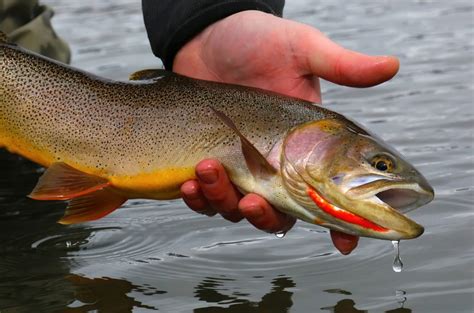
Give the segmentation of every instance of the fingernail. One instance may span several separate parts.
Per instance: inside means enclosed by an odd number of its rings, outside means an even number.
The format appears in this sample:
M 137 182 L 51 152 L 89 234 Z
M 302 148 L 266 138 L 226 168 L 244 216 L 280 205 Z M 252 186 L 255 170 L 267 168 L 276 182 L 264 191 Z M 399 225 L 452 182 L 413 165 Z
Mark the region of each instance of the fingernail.
M 377 60 L 376 64 L 385 63 L 388 61 L 386 60 L 397 60 L 398 62 L 398 58 L 394 56 L 386 55 L 379 55 L 381 56 L 376 56 Z
M 191 189 L 193 190 L 188 191 L 185 195 L 186 198 L 190 200 L 194 200 L 199 198 L 199 194 L 196 189 Z
M 213 169 L 207 169 L 197 172 L 197 177 L 205 183 L 210 184 L 217 182 L 218 178 L 218 174 L 217 170 Z
M 185 197 L 186 199 L 193 200 L 198 198 L 199 196 L 198 189 L 197 185 L 189 184 L 190 183 L 186 183 L 181 186 L 181 191 L 182 197 Z

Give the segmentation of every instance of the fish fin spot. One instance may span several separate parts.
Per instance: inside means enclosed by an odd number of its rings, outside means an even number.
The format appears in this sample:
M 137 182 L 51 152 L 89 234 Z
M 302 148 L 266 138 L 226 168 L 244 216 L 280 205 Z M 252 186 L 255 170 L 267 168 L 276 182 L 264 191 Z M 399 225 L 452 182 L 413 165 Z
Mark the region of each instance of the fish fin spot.
M 103 178 L 80 171 L 62 162 L 58 162 L 51 165 L 40 178 L 37 184 L 29 196 L 31 198 L 37 200 L 67 200 L 82 196 L 102 189 L 110 185 L 109 181 Z
M 108 187 L 89 194 L 72 199 L 67 206 L 64 216 L 58 221 L 61 224 L 73 224 L 96 220 L 101 218 L 109 214 L 121 206 L 127 199 L 113 191 L 112 187 Z
M 231 119 L 223 113 L 209 106 L 212 111 L 219 117 L 223 123 L 231 129 L 239 136 L 241 143 L 242 152 L 244 156 L 247 166 L 251 173 L 256 177 L 266 177 L 275 175 L 278 172 L 258 150 L 238 129 Z
M 174 75 L 172 72 L 162 69 L 144 69 L 130 74 L 129 79 L 130 80 L 134 81 L 139 80 L 150 80 L 162 78 L 162 77 Z

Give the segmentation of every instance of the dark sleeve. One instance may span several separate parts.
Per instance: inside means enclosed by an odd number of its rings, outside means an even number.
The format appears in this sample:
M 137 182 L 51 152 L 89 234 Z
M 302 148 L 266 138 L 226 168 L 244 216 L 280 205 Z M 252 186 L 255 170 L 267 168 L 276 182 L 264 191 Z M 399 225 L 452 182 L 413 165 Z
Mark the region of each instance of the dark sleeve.
M 151 46 L 153 53 L 163 61 L 166 69 L 171 70 L 174 58 L 181 47 L 208 26 L 217 21 L 238 12 L 246 10 L 257 10 L 281 16 L 285 0 L 175 0 L 142 0 L 142 6 L 145 24 Z

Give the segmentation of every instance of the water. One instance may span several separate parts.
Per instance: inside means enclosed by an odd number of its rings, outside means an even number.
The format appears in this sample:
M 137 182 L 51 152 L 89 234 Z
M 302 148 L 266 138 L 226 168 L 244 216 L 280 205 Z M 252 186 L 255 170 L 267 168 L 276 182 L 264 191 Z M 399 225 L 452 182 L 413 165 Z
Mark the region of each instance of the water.
M 393 248 L 390 242 L 363 238 L 350 256 L 342 256 L 335 250 L 325 229 L 300 222 L 282 239 L 258 231 L 246 223 L 231 224 L 217 217 L 210 218 L 193 213 L 180 202 L 129 201 L 124 208 L 97 222 L 74 226 L 64 226 L 54 223 L 62 215 L 64 204 L 36 202 L 26 198 L 41 171 L 37 166 L 5 152 L 0 153 L 0 312 L 154 312 L 328 312 L 472 312 L 474 284 L 473 213 L 474 186 L 473 177 L 473 110 L 473 10 L 471 1 L 358 1 L 350 4 L 331 0 L 288 0 L 285 16 L 316 26 L 333 39 L 350 48 L 373 54 L 395 54 L 401 58 L 400 74 L 388 83 L 365 91 L 323 83 L 323 94 L 325 105 L 352 117 L 390 142 L 423 172 L 436 189 L 437 197 L 431 204 L 409 215 L 425 226 L 425 233 L 419 239 L 403 241 L 404 270 L 399 274 L 392 271 Z M 122 79 L 135 70 L 159 66 L 159 62 L 151 54 L 142 22 L 139 0 L 68 1 L 50 0 L 56 11 L 54 22 L 62 36 L 72 44 L 75 65 L 103 76 Z
M 275 236 L 278 238 L 284 238 L 286 234 L 286 231 L 281 231 L 276 233 L 275 232 Z
M 396 241 L 392 241 L 392 244 L 394 248 L 395 252 L 395 256 L 392 267 L 393 271 L 398 273 L 402 271 L 403 267 L 403 264 L 400 257 L 400 241 L 398 240 Z

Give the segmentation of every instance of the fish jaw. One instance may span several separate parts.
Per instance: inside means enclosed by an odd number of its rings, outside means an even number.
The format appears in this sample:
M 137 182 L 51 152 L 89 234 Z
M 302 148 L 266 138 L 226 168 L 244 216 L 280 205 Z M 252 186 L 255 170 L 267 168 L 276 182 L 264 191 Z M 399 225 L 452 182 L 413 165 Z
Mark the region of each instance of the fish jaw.
M 423 227 L 403 214 L 408 212 L 424 205 L 432 201 L 434 197 L 434 191 L 422 176 L 417 182 L 413 181 L 412 182 L 383 179 L 376 180 L 350 189 L 346 192 L 341 204 L 350 209 L 351 213 L 356 214 L 369 219 L 379 225 L 396 232 L 395 237 L 387 238 L 392 240 L 409 239 L 415 238 L 421 235 L 424 231 Z
M 336 184 L 332 179 L 318 186 L 319 190 L 324 190 L 324 194 L 336 206 L 344 209 L 351 213 L 366 219 L 390 231 L 391 232 L 378 232 L 373 229 L 364 229 L 364 236 L 380 238 L 384 237 L 391 240 L 410 239 L 418 237 L 425 231 L 423 227 L 405 215 L 407 213 L 432 201 L 434 197 L 434 191 L 425 178 L 413 168 L 405 177 L 398 175 L 380 175 L 372 172 L 368 176 L 361 172 L 348 175 Z
M 375 197 L 365 200 L 358 200 L 350 202 L 346 200 L 344 205 L 331 203 L 312 187 L 308 187 L 308 195 L 313 201 L 317 208 L 323 211 L 329 216 L 325 219 L 330 227 L 350 234 L 367 237 L 390 240 L 412 239 L 418 237 L 424 232 L 424 228 L 417 223 Z
M 406 213 L 424 205 L 432 201 L 434 197 L 434 190 L 422 176 L 416 181 L 400 181 L 388 179 L 382 176 L 372 176 L 371 181 L 345 189 L 347 196 L 353 199 L 369 199 L 375 202 L 379 202 L 382 201 L 399 212 Z

